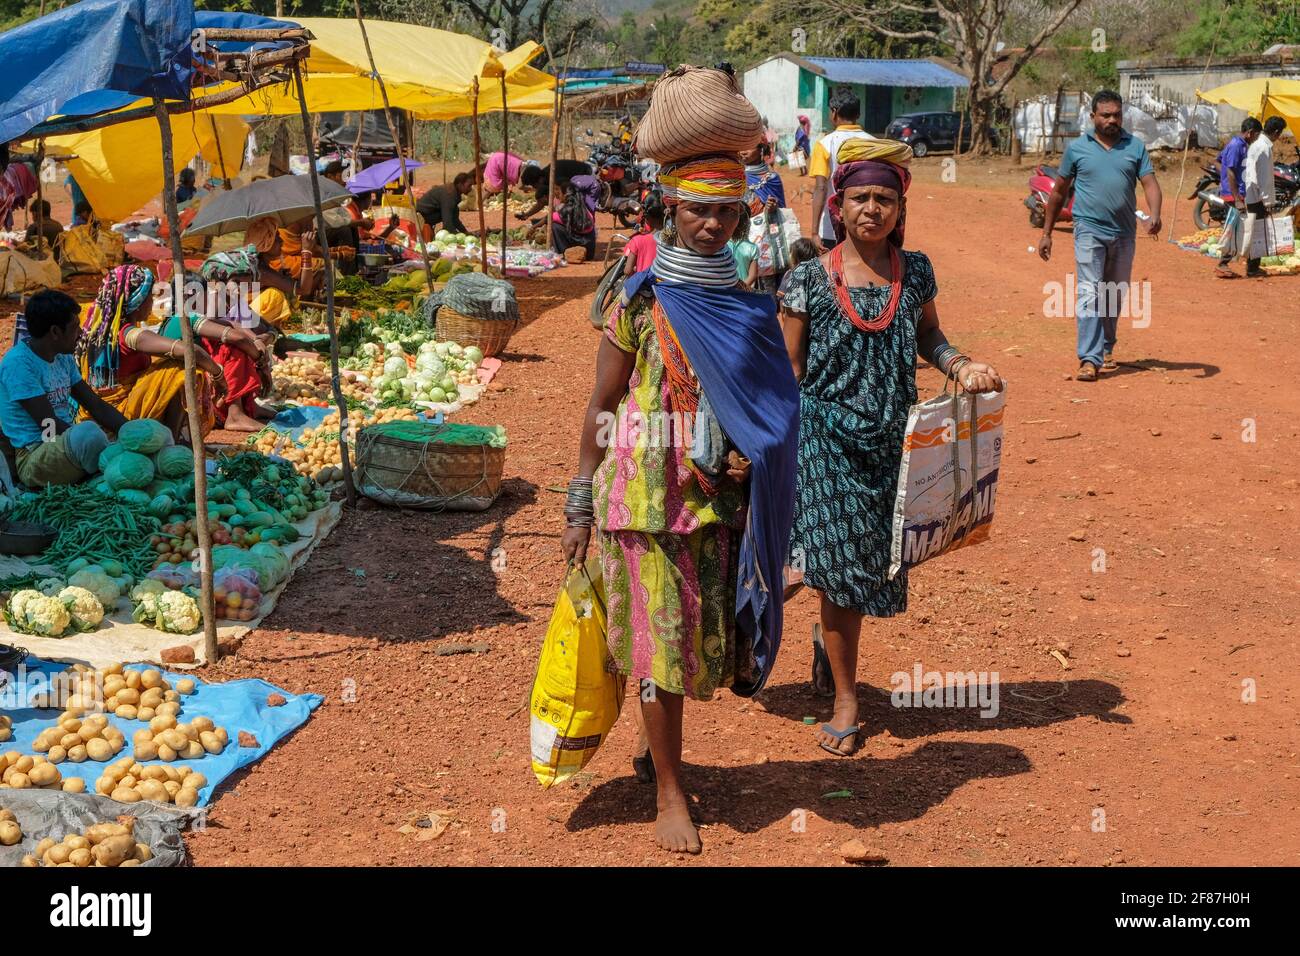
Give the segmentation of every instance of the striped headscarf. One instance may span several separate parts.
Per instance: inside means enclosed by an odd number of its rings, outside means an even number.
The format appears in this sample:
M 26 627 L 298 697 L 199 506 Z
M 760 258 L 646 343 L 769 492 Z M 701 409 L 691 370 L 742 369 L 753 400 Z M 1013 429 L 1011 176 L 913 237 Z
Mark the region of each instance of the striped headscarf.
M 740 201 L 746 192 L 745 168 L 735 156 L 712 155 L 698 157 L 661 167 L 657 178 L 662 190 L 665 206 L 672 206 L 681 202 L 726 203 Z
M 120 336 L 125 318 L 137 309 L 146 301 L 154 285 L 154 275 L 148 268 L 136 265 L 123 265 L 111 269 L 105 277 L 94 301 L 87 311 L 82 324 L 83 335 L 77 348 L 83 377 L 94 389 L 114 388 L 120 359 Z
M 849 138 L 842 143 L 836 155 L 837 167 L 832 179 L 833 194 L 827 203 L 837 239 L 843 241 L 845 234 L 842 209 L 844 193 L 850 186 L 879 185 L 898 190 L 900 198 L 906 194 L 911 182 L 911 174 L 907 166 L 912 157 L 912 150 L 907 144 L 885 139 Z M 902 247 L 905 227 L 905 213 L 901 213 L 889 240 L 894 246 Z

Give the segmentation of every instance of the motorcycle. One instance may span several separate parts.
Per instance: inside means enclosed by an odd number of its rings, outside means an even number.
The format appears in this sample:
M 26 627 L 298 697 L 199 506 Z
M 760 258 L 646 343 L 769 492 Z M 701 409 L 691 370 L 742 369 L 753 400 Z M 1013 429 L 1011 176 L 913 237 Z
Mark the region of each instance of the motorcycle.
M 1223 226 L 1229 205 L 1220 195 L 1220 170 L 1217 163 L 1202 166 L 1202 175 L 1187 198 L 1196 200 L 1192 215 L 1197 229 L 1202 230 Z M 1300 199 L 1300 164 L 1277 163 L 1274 167 L 1275 202 L 1269 209 L 1270 215 L 1284 212 L 1294 207 Z
M 650 184 L 643 169 L 625 143 L 615 140 L 607 144 L 588 144 L 587 162 L 592 166 L 600 183 L 600 191 L 597 202 L 597 210 L 612 214 L 624 228 L 634 228 L 640 219 L 643 201 Z M 589 138 L 593 131 L 587 130 Z
M 1032 175 L 1028 182 L 1030 193 L 1023 202 L 1029 211 L 1029 220 L 1032 227 L 1040 228 L 1044 225 L 1046 204 L 1058 178 L 1057 167 L 1043 164 L 1035 167 Z M 1074 196 L 1072 185 L 1056 222 L 1072 222 L 1072 208 Z

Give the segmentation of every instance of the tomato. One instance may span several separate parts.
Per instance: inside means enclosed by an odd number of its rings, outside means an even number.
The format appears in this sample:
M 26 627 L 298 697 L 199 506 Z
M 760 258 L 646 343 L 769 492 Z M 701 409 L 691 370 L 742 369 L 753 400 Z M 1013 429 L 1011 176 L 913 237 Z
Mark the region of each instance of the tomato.
M 235 609 L 239 608 L 241 605 L 243 600 L 241 595 L 237 592 L 229 592 L 226 596 L 225 601 L 228 607 Z

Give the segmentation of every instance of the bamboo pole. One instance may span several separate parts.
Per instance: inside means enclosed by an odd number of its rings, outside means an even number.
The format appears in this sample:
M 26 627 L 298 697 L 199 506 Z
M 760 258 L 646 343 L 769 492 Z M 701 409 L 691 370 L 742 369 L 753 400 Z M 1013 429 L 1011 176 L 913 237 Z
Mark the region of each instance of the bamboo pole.
M 44 158 L 45 142 L 43 138 L 38 141 L 36 156 L 36 224 L 37 229 L 36 238 L 36 259 L 42 259 L 44 255 L 44 232 L 43 193 L 41 179 L 41 170 Z
M 347 402 L 341 388 L 339 361 L 339 346 L 335 319 L 334 276 L 320 194 L 319 178 L 316 168 L 315 145 L 311 135 L 311 121 L 307 108 L 300 64 L 295 62 L 293 70 L 300 107 L 300 113 L 306 144 L 309 176 L 311 180 L 317 233 L 325 263 L 326 303 L 326 319 L 330 340 L 331 385 L 335 402 L 339 412 L 340 433 L 339 437 L 341 461 L 347 499 L 350 508 L 356 504 L 356 493 L 348 445 L 349 425 Z
M 384 107 L 384 115 L 400 162 L 406 196 L 412 207 L 412 220 L 422 232 L 416 237 L 424 268 L 427 293 L 433 294 L 433 278 L 431 266 L 422 229 L 423 225 L 414 209 L 415 204 L 411 178 L 411 170 L 403 155 L 402 142 L 393 119 L 385 83 L 377 68 L 361 11 L 360 0 L 354 0 L 355 13 L 365 48 L 372 76 L 379 86 Z
M 232 187 L 230 182 L 229 171 L 226 166 L 214 115 L 210 113 L 208 115 L 210 122 L 216 147 L 218 158 L 218 162 L 221 167 L 222 173 L 223 191 L 230 191 Z
M 505 167 L 507 171 L 503 188 L 502 217 L 502 232 L 500 248 L 501 264 L 501 273 L 504 278 L 506 270 L 506 253 L 508 242 L 508 224 L 510 189 L 510 183 L 508 175 L 509 163 L 508 106 L 507 82 L 504 70 L 500 78 L 503 131 L 503 152 L 505 156 Z
M 481 266 L 483 273 L 487 274 L 487 254 L 486 223 L 483 205 L 482 170 L 479 158 L 481 154 L 480 133 L 478 116 L 479 86 L 478 77 L 474 76 L 471 91 L 473 156 L 481 251 Z
M 576 31 L 572 30 L 569 39 L 561 72 L 557 77 L 553 102 L 553 115 L 547 207 L 545 211 L 546 235 L 546 246 L 550 249 L 553 245 L 553 220 L 551 209 L 556 182 L 556 171 L 560 134 L 563 112 L 563 79 L 567 74 L 567 69 Z
M 190 322 L 183 317 L 185 270 L 175 192 L 175 176 L 172 137 L 169 113 L 163 101 L 154 96 L 154 113 L 160 129 L 163 166 L 163 203 L 168 225 L 173 266 L 172 312 L 178 316 L 184 352 L 184 391 L 193 456 L 195 517 L 198 535 L 201 605 L 204 633 L 205 658 L 210 664 L 219 658 L 213 590 L 212 546 L 208 518 L 206 460 L 196 384 L 195 335 Z
M 446 185 L 447 179 L 447 159 L 449 132 L 449 121 L 443 121 L 442 167 L 442 183 Z

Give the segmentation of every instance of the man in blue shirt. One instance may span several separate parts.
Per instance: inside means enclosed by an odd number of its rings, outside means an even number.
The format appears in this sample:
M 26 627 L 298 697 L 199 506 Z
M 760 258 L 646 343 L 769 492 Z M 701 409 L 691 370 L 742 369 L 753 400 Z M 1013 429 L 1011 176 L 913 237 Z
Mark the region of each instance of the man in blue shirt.
M 1134 257 L 1137 214 L 1134 188 L 1141 181 L 1150 213 L 1145 226 L 1147 234 L 1157 240 L 1160 231 L 1162 196 L 1145 145 L 1122 128 L 1122 100 L 1118 94 L 1104 89 L 1093 97 L 1090 114 L 1095 128 L 1070 143 L 1065 152 L 1057 181 L 1046 206 L 1044 228 L 1036 249 L 1044 262 L 1051 259 L 1052 231 L 1072 183 L 1075 194 L 1073 209 L 1077 294 L 1076 314 L 1078 367 L 1077 380 L 1096 381 L 1100 368 L 1115 369 L 1112 353 L 1117 337 L 1118 313 L 1123 309 Z
M 79 305 L 69 295 L 56 290 L 42 290 L 31 297 L 24 311 L 29 337 L 16 343 L 0 361 L 0 428 L 16 452 L 18 480 L 29 488 L 42 488 L 49 484 L 73 484 L 98 471 L 98 457 L 109 442 L 104 430 L 117 432 L 126 421 L 122 414 L 98 396 L 82 378 L 74 352 L 81 334 Z M 77 405 L 85 409 L 93 421 L 75 423 Z
M 1233 217 L 1238 224 L 1235 234 L 1240 239 L 1240 219 L 1246 212 L 1244 176 L 1244 164 L 1250 144 L 1256 140 L 1262 131 L 1262 123 L 1257 119 L 1248 116 L 1241 124 L 1239 135 L 1233 137 L 1217 156 L 1220 172 L 1220 195 L 1228 205 L 1236 208 L 1237 214 Z M 1236 278 L 1237 274 L 1230 270 L 1230 263 L 1236 252 L 1236 243 L 1226 244 L 1214 274 L 1223 278 Z

